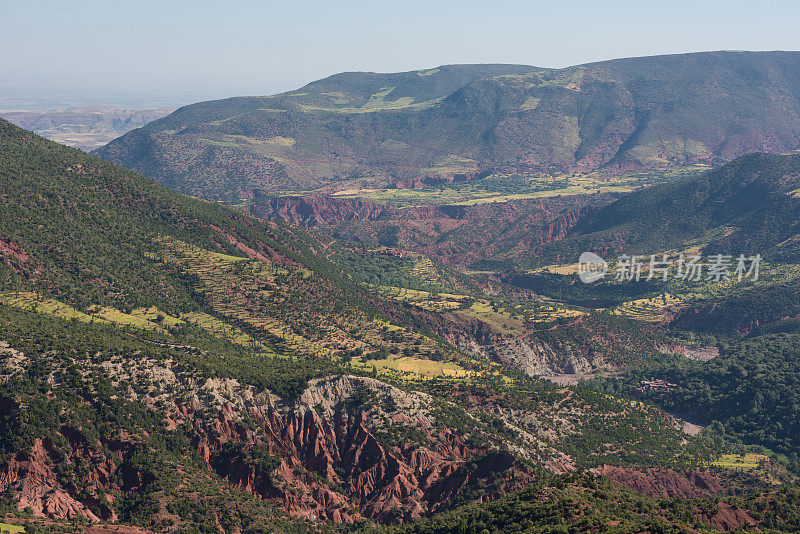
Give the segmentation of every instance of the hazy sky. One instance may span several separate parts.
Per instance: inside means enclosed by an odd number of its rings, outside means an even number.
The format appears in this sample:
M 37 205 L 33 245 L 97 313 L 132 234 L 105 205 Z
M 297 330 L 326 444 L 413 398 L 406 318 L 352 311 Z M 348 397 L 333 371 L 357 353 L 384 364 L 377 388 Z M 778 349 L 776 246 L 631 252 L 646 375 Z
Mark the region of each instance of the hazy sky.
M 332 73 L 355 70 L 386 72 L 417 69 L 448 63 L 500 62 L 556 67 L 618 57 L 707 50 L 800 50 L 800 1 L 677 0 L 513 1 L 416 1 L 364 2 L 348 0 L 279 2 L 179 0 L 85 1 L 0 0 L 0 110 L 16 99 L 34 97 L 77 102 L 114 101 L 129 102 L 190 101 L 236 95 L 267 94 L 287 90 Z

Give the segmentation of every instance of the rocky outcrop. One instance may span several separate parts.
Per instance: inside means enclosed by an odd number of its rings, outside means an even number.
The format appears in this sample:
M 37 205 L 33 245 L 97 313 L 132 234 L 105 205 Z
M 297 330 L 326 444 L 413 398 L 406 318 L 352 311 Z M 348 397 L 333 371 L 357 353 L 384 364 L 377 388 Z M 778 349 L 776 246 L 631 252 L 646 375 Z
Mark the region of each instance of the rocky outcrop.
M 152 484 L 163 470 L 174 473 L 179 487 L 205 479 L 216 491 L 239 490 L 310 521 L 351 522 L 368 519 L 383 523 L 407 522 L 468 502 L 488 502 L 531 485 L 537 474 L 529 465 L 540 465 L 559 474 L 576 470 L 576 461 L 557 447 L 580 432 L 581 421 L 587 409 L 570 390 L 559 391 L 560 401 L 540 403 L 534 411 L 524 403 L 510 402 L 495 391 L 481 391 L 473 385 L 454 385 L 437 396 L 402 390 L 372 378 L 336 374 L 312 380 L 301 394 L 292 400 L 227 378 L 207 378 L 169 360 L 114 357 L 86 364 L 107 378 L 117 400 L 139 404 L 138 419 L 147 410 L 165 433 L 158 439 L 170 439 L 172 430 L 194 454 L 187 454 L 188 464 L 150 466 L 146 460 L 150 435 L 136 424 L 109 431 L 75 428 L 64 422 L 56 430 L 61 438 L 39 437 L 28 451 L 18 451 L 0 462 L 0 492 L 10 494 L 20 508 L 30 507 L 37 516 L 59 521 L 80 516 L 92 522 L 130 520 L 130 496 L 154 494 Z M 8 397 L 0 403 L 1 416 L 19 412 L 21 407 Z M 160 518 L 171 519 L 168 502 L 150 501 Z M 93 400 L 89 394 L 78 403 L 91 412 Z M 677 481 L 667 488 L 683 488 Z
M 43 274 L 42 268 L 34 264 L 31 260 L 31 255 L 23 248 L 13 241 L 0 237 L 0 261 L 2 261 L 17 274 L 29 279 L 34 279 Z
M 594 470 L 598 474 L 645 495 L 652 497 L 675 498 L 689 498 L 706 497 L 725 492 L 723 482 L 719 477 L 707 470 L 701 469 L 677 469 L 661 468 L 639 469 L 606 465 L 602 465 Z
M 314 380 L 296 401 L 287 401 L 267 391 L 259 391 L 230 379 L 207 379 L 177 370 L 172 363 L 143 360 L 135 364 L 114 358 L 99 366 L 115 382 L 148 384 L 147 389 L 128 390 L 129 400 L 145 404 L 162 412 L 165 428 L 187 432 L 208 469 L 233 487 L 270 501 L 298 517 L 342 523 L 368 518 L 382 522 L 409 521 L 448 507 L 453 501 L 492 500 L 507 492 L 520 489 L 533 480 L 533 474 L 507 450 L 479 429 L 458 430 L 440 422 L 435 414 L 436 401 L 426 394 L 406 392 L 374 379 L 349 376 L 337 376 Z M 0 463 L 0 492 L 14 496 L 20 510 L 30 508 L 36 517 L 65 521 L 80 517 L 93 523 L 118 520 L 111 503 L 124 492 L 135 492 L 149 484 L 148 474 L 127 463 L 140 438 L 125 434 L 102 438 L 99 447 L 88 442 L 81 431 L 65 425 L 59 430 L 66 443 L 54 448 L 45 437 L 37 439 L 30 450 L 17 453 Z M 82 465 L 80 479 L 66 474 L 75 471 L 68 467 Z M 19 408 L 10 404 L 1 409 L 10 413 Z M 177 399 L 167 391 L 184 391 Z
M 0 340 L 0 382 L 4 382 L 19 373 L 23 371 L 29 359 L 22 352 L 10 347 L 7 342 Z M 0 407 L 0 413 L 3 413 L 3 409 Z
M 237 488 L 277 501 L 295 516 L 344 522 L 364 517 L 385 521 L 406 521 L 416 519 L 439 509 L 474 485 L 488 486 L 491 491 L 480 491 L 480 499 L 489 500 L 530 481 L 533 476 L 510 454 L 472 445 L 468 436 L 438 423 L 430 410 L 432 401 L 427 395 L 407 393 L 372 379 L 342 376 L 313 382 L 293 407 L 275 405 L 250 407 L 242 411 L 226 403 L 212 423 L 192 418 L 192 410 L 182 406 L 182 416 L 192 421 L 198 436 L 197 447 L 210 466 Z M 247 450 L 261 446 L 278 464 L 272 472 L 247 459 Z M 353 396 L 366 390 L 375 400 L 368 409 L 352 403 Z M 226 443 L 237 443 L 244 452 L 231 457 L 223 457 Z M 387 412 L 379 406 L 390 397 L 393 408 Z M 255 424 L 255 429 L 246 429 L 242 422 L 245 418 Z M 470 470 L 465 467 L 470 461 L 475 464 Z
M 739 529 L 757 529 L 758 525 L 757 521 L 744 510 L 720 501 L 717 505 L 716 512 L 708 518 L 708 524 L 712 527 L 726 532 Z
M 127 390 L 127 401 L 141 403 L 160 413 L 166 430 L 178 430 L 188 436 L 210 474 L 218 475 L 232 487 L 271 502 L 298 517 L 342 523 L 368 518 L 382 522 L 407 522 L 448 507 L 454 501 L 491 500 L 532 482 L 534 475 L 493 436 L 481 430 L 477 420 L 473 428 L 456 429 L 439 420 L 436 409 L 443 402 L 423 393 L 404 391 L 374 379 L 344 375 L 314 380 L 296 400 L 287 400 L 268 391 L 260 391 L 231 379 L 205 378 L 182 370 L 171 361 L 109 359 L 96 365 L 115 384 L 140 384 Z M 55 448 L 44 438 L 37 439 L 31 451 L 21 451 L 0 464 L 0 491 L 15 496 L 20 510 L 30 506 L 36 516 L 58 520 L 70 519 L 80 516 L 92 522 L 118 520 L 110 503 L 124 492 L 135 492 L 149 484 L 148 475 L 126 461 L 136 453 L 141 438 L 122 432 L 114 436 L 100 436 L 101 444 L 90 444 L 80 430 L 63 425 L 59 432 L 68 441 Z M 59 465 L 85 466 L 79 479 L 65 478 Z M 5 414 L 20 409 L 12 403 L 0 405 Z M 169 391 L 181 391 L 177 397 Z
M 88 508 L 89 503 L 77 501 L 60 482 L 59 478 L 53 470 L 57 462 L 52 456 L 46 442 L 41 439 L 36 439 L 31 451 L 18 453 L 0 465 L 0 493 L 17 492 L 17 506 L 20 511 L 30 509 L 36 517 L 67 519 L 82 517 L 92 522 L 99 522 L 100 518 Z M 114 514 L 108 506 L 103 506 L 106 519 L 117 520 Z
M 508 365 L 519 369 L 532 376 L 583 375 L 588 375 L 597 369 L 601 369 L 609 365 L 602 353 L 590 351 L 584 354 L 578 351 L 569 351 L 557 350 L 552 346 L 540 340 L 525 340 L 513 338 L 486 347 L 487 352 L 496 359 Z

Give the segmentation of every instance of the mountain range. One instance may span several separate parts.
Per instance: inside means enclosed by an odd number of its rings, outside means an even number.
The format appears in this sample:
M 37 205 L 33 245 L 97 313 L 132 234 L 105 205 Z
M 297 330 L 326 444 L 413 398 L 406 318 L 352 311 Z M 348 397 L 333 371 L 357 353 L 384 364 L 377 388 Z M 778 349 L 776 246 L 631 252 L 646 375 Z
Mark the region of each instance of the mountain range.
M 720 52 L 616 60 L 562 69 L 509 65 L 455 65 L 397 74 L 343 73 L 278 96 L 236 98 L 187 106 L 123 136 L 93 154 L 64 146 L 0 119 L 0 506 L 0 530 L 117 532 L 446 533 L 797 532 L 800 528 L 800 160 L 798 143 L 797 52 Z M 760 257 L 758 276 L 681 277 L 679 255 Z M 669 257 L 664 278 L 615 276 L 625 254 Z M 586 250 L 607 258 L 607 277 L 584 284 L 576 259 Z
M 172 109 L 165 108 L 149 109 L 128 109 L 113 105 L 97 105 L 93 106 L 75 106 L 62 109 L 46 111 L 8 111 L 0 112 L 0 116 L 19 126 L 37 133 L 52 140 L 87 151 L 96 149 L 129 131 L 143 126 L 170 113 Z
M 0 329 L 4 374 L 0 386 L 3 510 L 6 515 L 171 530 L 218 522 L 222 528 L 298 531 L 328 523 L 424 521 L 416 527 L 433 531 L 459 516 L 435 515 L 474 502 L 494 502 L 497 525 L 510 524 L 506 493 L 524 501 L 534 525 L 574 524 L 576 512 L 547 513 L 536 503 L 578 498 L 586 526 L 609 520 L 631 530 L 684 521 L 673 507 L 711 498 L 709 511 L 695 512 L 690 521 L 711 529 L 758 524 L 758 504 L 784 502 L 765 485 L 768 476 L 790 481 L 792 476 L 776 462 L 745 476 L 707 470 L 732 445 L 695 438 L 676 429 L 675 419 L 653 406 L 638 404 L 584 387 L 565 388 L 526 378 L 525 374 L 629 369 L 632 377 L 643 362 L 661 362 L 669 340 L 656 330 L 625 318 L 555 307 L 529 309 L 511 300 L 490 301 L 458 276 L 414 256 L 377 253 L 307 234 L 294 227 L 258 220 L 232 208 L 181 196 L 131 172 L 1 122 L 3 192 Z M 398 294 L 381 285 L 392 267 L 401 282 L 430 289 Z M 753 484 L 768 491 L 757 499 L 729 504 L 732 492 Z M 378 266 L 378 285 L 362 283 L 372 264 Z M 467 291 L 463 296 L 439 294 L 445 289 Z M 620 504 L 608 507 L 609 494 Z
M 469 502 L 491 501 L 540 479 L 545 487 L 564 483 L 550 477 L 578 469 L 601 469 L 607 462 L 668 467 L 680 456 L 687 467 L 714 452 L 675 428 L 675 420 L 657 409 L 533 381 L 509 366 L 508 344 L 530 343 L 530 355 L 541 354 L 540 366 L 627 365 L 626 355 L 655 350 L 653 333 L 632 338 L 627 321 L 587 317 L 583 334 L 613 336 L 607 357 L 583 355 L 586 344 L 569 353 L 555 350 L 557 340 L 519 338 L 523 310 L 508 303 L 499 307 L 476 295 L 448 296 L 465 302 L 436 308 L 433 296 L 397 301 L 390 293 L 359 282 L 365 261 L 395 261 L 317 238 L 292 227 L 253 218 L 237 210 L 183 196 L 100 159 L 54 143 L 2 121 L 0 131 L 2 192 L 0 291 L 0 333 L 3 373 L 0 383 L 2 512 L 14 516 L 135 525 L 150 529 L 192 528 L 217 521 L 225 528 L 313 529 L 318 521 L 392 523 L 417 519 Z M 464 282 L 448 281 L 447 271 L 424 263 L 424 283 L 457 288 Z M 596 439 L 630 447 L 624 455 L 592 453 Z M 591 479 L 567 479 L 571 488 L 592 484 Z M 689 487 L 676 499 L 695 495 Z M 413 282 L 413 269 L 400 274 Z
M 800 54 L 793 52 L 712 52 L 613 60 L 559 69 L 512 65 L 455 65 L 396 74 L 342 73 L 311 83 L 295 91 L 264 97 L 244 97 L 193 104 L 125 135 L 98 150 L 97 154 L 185 193 L 230 202 L 285 190 L 307 190 L 351 184 L 386 187 L 401 181 L 427 176 L 443 179 L 489 171 L 513 173 L 526 172 L 558 174 L 599 170 L 612 175 L 627 171 L 702 163 L 720 164 L 752 151 L 788 152 L 800 149 Z

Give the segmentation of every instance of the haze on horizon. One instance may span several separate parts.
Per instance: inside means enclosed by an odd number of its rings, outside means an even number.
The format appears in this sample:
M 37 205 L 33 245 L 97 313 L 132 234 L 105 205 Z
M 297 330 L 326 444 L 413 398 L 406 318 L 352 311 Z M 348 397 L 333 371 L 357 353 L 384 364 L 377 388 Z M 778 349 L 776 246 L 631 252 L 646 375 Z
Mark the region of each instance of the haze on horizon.
M 336 4 L 314 0 L 306 3 L 275 2 L 143 1 L 124 5 L 93 0 L 76 3 L 6 0 L 0 3 L 0 48 L 3 52 L 0 74 L 0 110 L 53 108 L 68 105 L 112 103 L 131 107 L 174 106 L 184 103 L 231 96 L 271 94 L 299 87 L 313 80 L 342 71 L 403 71 L 454 63 L 514 63 L 558 67 L 621 57 L 714 50 L 800 50 L 800 4 L 790 0 L 777 0 L 760 4 L 738 0 L 695 2 L 681 0 L 650 5 L 628 0 L 553 2 L 498 1 L 491 4 L 471 0 L 432 2 L 413 0 L 391 5 L 353 1 Z

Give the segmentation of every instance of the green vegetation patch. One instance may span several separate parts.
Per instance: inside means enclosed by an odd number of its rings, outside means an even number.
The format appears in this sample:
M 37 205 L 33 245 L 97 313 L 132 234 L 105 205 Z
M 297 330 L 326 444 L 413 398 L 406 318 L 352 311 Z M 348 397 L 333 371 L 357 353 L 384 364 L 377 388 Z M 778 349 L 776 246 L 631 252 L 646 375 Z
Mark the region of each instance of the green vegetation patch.
M 367 360 L 363 366 L 368 369 L 374 367 L 379 374 L 387 375 L 395 379 L 411 379 L 452 378 L 463 378 L 473 374 L 451 362 L 440 362 L 412 357 L 402 357 L 400 358 L 390 358 L 379 360 Z
M 240 329 L 225 322 L 209 314 L 202 312 L 190 312 L 181 315 L 181 319 L 196 325 L 218 338 L 227 340 L 235 344 L 248 347 L 255 347 L 262 350 L 268 350 L 265 345 Z
M 80 311 L 68 305 L 51 298 L 45 298 L 33 292 L 4 292 L 0 294 L 0 303 L 5 305 L 33 311 L 66 319 L 75 319 L 84 322 L 91 322 L 93 321 L 106 322 L 103 318 L 98 318 Z
M 760 468 L 768 459 L 767 455 L 752 453 L 744 454 L 725 454 L 714 460 L 708 463 L 711 465 L 727 469 L 732 469 L 748 471 Z

